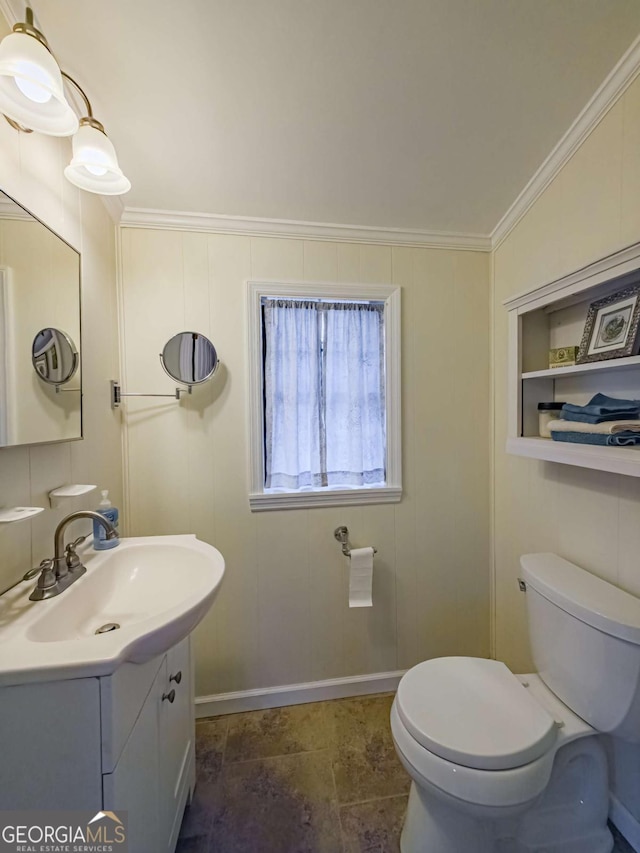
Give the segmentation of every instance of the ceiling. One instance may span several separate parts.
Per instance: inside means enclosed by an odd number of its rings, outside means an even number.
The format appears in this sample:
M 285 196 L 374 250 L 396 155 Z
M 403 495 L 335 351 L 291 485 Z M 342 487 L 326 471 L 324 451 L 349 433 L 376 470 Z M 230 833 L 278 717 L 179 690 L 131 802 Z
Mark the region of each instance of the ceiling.
M 640 31 L 639 0 L 180 0 L 32 0 L 35 14 L 62 66 L 83 84 L 116 147 L 122 167 L 134 185 L 124 200 L 127 206 L 242 216 L 488 234 Z

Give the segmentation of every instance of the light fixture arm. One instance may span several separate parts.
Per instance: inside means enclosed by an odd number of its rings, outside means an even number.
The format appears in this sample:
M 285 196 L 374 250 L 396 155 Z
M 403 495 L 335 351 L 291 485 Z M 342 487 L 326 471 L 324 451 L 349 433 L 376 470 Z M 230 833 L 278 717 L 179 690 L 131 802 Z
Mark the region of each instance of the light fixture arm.
M 85 103 L 87 110 L 87 116 L 81 117 L 79 122 L 80 126 L 89 126 L 97 130 L 106 135 L 103 124 L 93 117 L 92 107 L 87 95 L 77 81 L 66 72 L 61 69 L 61 73 L 64 79 L 71 83 L 75 87 L 82 97 Z
M 25 15 L 26 19 L 25 22 L 19 22 L 14 25 L 13 32 L 29 35 L 37 39 L 45 48 L 51 52 L 47 41 L 44 35 L 36 27 L 35 28 L 33 10 L 27 5 Z
M 92 107 L 87 95 L 82 88 L 75 79 L 71 77 L 68 73 L 61 69 L 61 75 L 75 87 L 82 97 L 86 105 L 87 109 L 87 114 L 89 118 L 93 118 Z

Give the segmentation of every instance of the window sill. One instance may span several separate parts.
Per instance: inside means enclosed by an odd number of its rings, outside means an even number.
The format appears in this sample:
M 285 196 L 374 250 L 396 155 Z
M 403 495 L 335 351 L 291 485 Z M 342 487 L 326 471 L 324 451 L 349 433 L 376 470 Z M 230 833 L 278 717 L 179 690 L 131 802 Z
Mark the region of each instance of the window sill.
M 341 506 L 359 506 L 372 504 L 393 503 L 401 502 L 402 494 L 402 488 L 398 486 L 388 486 L 377 488 L 349 489 L 342 489 L 327 491 L 285 492 L 249 494 L 249 500 L 251 511 L 281 510 L 286 509 L 302 509 L 318 507 Z

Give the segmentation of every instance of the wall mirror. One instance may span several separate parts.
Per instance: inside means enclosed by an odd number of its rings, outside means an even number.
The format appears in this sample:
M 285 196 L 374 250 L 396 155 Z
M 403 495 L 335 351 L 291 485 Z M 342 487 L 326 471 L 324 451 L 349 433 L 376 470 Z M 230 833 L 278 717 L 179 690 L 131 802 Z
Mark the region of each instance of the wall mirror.
M 0 447 L 65 441 L 82 438 L 82 403 L 80 359 L 80 256 L 78 252 L 10 197 L 0 191 Z
M 188 385 L 195 385 L 206 381 L 212 377 L 218 366 L 218 357 L 214 346 L 206 336 L 195 332 L 181 332 L 172 337 L 165 345 L 160 356 L 161 362 L 167 374 L 180 383 Z

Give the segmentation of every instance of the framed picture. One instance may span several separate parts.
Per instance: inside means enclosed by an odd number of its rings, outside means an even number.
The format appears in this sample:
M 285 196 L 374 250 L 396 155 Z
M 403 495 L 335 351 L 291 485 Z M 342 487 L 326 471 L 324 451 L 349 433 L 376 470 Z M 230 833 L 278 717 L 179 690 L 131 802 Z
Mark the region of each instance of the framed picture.
M 592 303 L 589 308 L 576 362 L 580 364 L 634 355 L 640 342 L 638 332 L 640 321 L 640 284 L 630 286 L 614 294 Z

